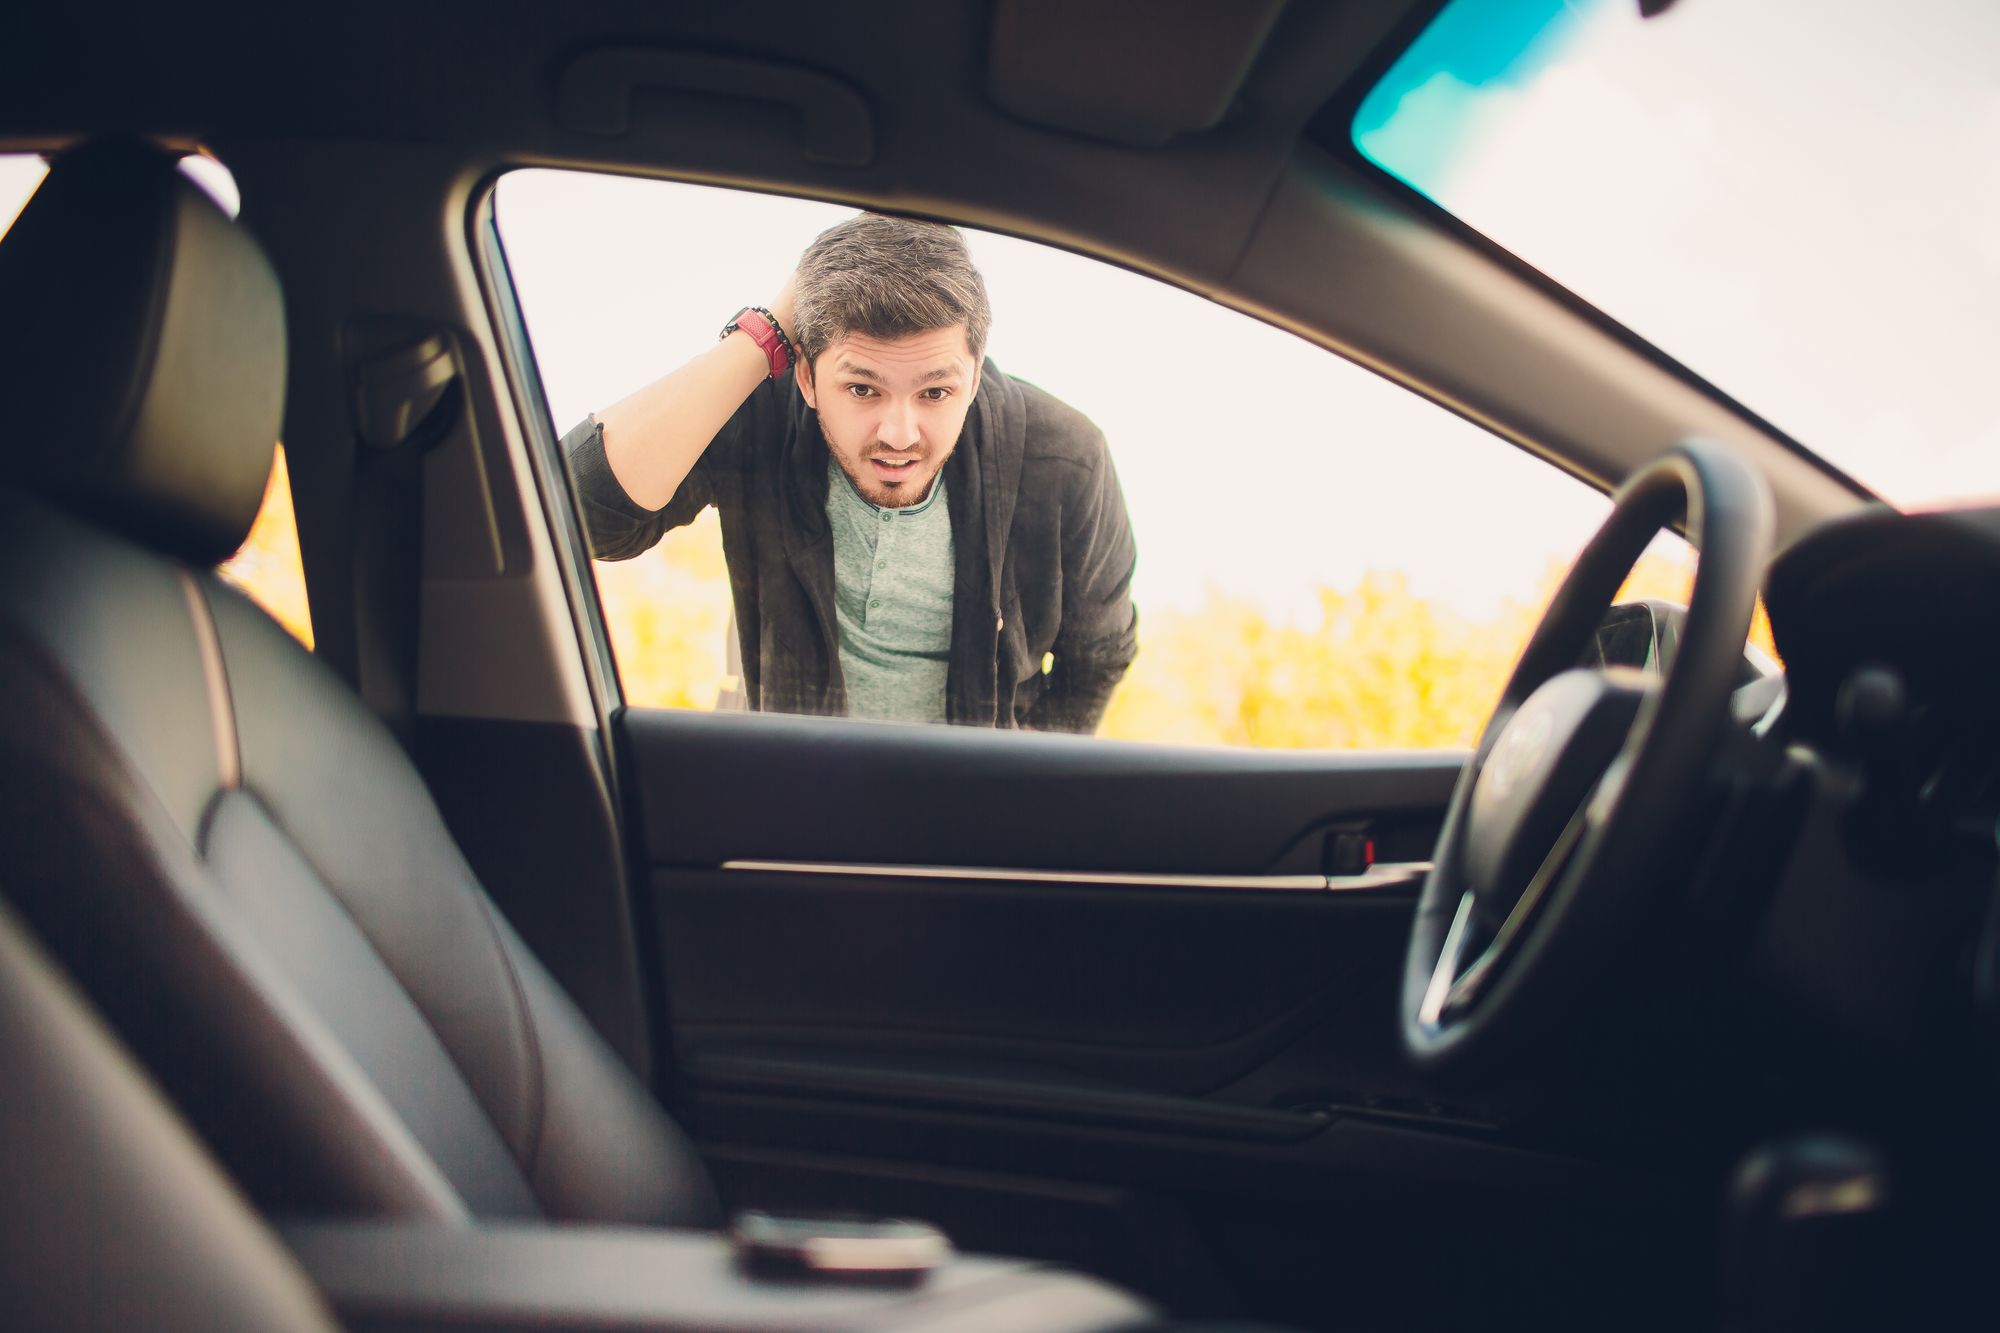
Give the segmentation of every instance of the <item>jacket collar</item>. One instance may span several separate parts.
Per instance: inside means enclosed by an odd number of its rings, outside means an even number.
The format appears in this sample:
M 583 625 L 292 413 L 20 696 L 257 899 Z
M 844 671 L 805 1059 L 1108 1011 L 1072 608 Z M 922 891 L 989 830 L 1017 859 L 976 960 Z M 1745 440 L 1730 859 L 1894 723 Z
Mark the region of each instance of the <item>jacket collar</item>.
M 794 380 L 788 378 L 782 385 L 792 428 L 785 432 L 781 467 L 787 521 L 783 526 L 786 553 L 795 562 L 830 535 L 826 519 L 828 449 L 816 411 L 808 407 Z
M 981 483 L 985 528 L 988 587 L 998 602 L 1005 550 L 1005 536 L 1011 529 L 1013 512 L 1018 498 L 1025 451 L 1025 414 L 1017 386 L 988 357 L 983 364 L 980 387 L 960 442 L 959 453 L 973 445 Z

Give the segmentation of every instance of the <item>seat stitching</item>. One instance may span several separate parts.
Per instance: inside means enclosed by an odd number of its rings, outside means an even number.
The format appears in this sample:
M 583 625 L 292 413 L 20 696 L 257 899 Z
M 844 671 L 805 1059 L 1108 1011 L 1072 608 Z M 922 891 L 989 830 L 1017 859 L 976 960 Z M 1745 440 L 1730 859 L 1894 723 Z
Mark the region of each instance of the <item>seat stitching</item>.
M 199 647 L 205 685 L 208 693 L 217 752 L 218 782 L 224 790 L 240 789 L 242 776 L 240 741 L 226 665 L 212 609 L 194 575 L 184 567 L 175 567 L 189 606 Z
M 532 1191 L 536 1183 L 546 1121 L 547 1085 L 546 1067 L 534 1015 L 510 951 L 493 916 L 494 908 L 482 887 L 474 893 L 474 898 L 496 947 L 520 1013 L 527 1056 L 531 1066 L 531 1089 L 534 1100 L 531 1109 L 530 1130 L 523 1167 Z
M 195 939 L 239 978 L 266 997 L 265 1011 L 280 1036 L 306 1057 L 293 1072 L 321 1087 L 326 1101 L 339 1103 L 353 1111 L 369 1138 L 365 1148 L 403 1174 L 402 1184 L 414 1191 L 439 1221 L 457 1221 L 471 1216 L 459 1193 L 343 1045 L 325 1028 L 323 1019 L 293 988 L 290 978 L 271 966 L 226 909 L 226 895 L 217 894 L 204 856 L 182 836 L 160 850 L 185 849 L 205 883 L 206 893 L 188 893 L 168 875 L 163 878 L 168 908 L 195 922 Z M 114 760 L 113 771 L 171 827 L 177 827 L 155 787 L 60 663 L 26 627 L 13 617 L 0 615 L 0 640 L 88 725 L 90 737 Z M 100 794 L 86 788 L 79 793 L 117 822 L 120 813 Z

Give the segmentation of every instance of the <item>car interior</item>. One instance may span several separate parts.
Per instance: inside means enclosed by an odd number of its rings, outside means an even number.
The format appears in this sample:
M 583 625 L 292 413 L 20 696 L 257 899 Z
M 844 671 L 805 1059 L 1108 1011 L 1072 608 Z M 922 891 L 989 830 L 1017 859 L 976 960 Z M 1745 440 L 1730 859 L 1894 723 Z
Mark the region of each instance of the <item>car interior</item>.
M 13 16 L 0 55 L 0 153 L 44 156 L 49 172 L 0 239 L 0 596 L 0 1305 L 19 1328 L 306 1329 L 1853 1329 L 1984 1324 L 2000 1175 L 2000 709 L 2000 509 L 1897 506 L 1368 159 L 1349 130 L 1364 96 L 1446 7 L 1437 0 L 1101 0 L 748 7 L 355 2 L 335 12 L 82 5 Z M 1609 517 L 1563 578 L 1475 742 L 1447 750 L 1248 749 L 627 705 L 494 204 L 495 182 L 520 167 L 592 171 L 826 200 L 1041 240 L 1157 278 L 1329 348 L 1614 499 Z M 310 650 L 218 572 L 256 520 L 282 440 L 311 610 Z M 1661 529 L 1700 552 L 1687 604 L 1613 602 Z M 222 162 L 241 194 L 236 217 L 183 167 L 189 154 Z M 1783 666 L 1744 648 L 1761 604 Z M 1652 23 L 1706 0 L 1633 0 Z

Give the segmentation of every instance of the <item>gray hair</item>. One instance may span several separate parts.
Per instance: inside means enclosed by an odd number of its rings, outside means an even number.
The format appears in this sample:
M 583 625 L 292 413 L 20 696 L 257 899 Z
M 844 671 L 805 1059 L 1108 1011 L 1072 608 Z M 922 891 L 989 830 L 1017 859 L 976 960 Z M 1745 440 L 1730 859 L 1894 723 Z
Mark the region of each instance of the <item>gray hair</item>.
M 962 236 L 953 228 L 940 224 L 864 212 L 823 232 L 804 253 L 797 268 L 795 299 L 798 350 L 809 366 L 832 344 L 854 333 L 889 341 L 964 323 L 968 348 L 976 364 L 981 360 L 992 317 L 986 290 Z

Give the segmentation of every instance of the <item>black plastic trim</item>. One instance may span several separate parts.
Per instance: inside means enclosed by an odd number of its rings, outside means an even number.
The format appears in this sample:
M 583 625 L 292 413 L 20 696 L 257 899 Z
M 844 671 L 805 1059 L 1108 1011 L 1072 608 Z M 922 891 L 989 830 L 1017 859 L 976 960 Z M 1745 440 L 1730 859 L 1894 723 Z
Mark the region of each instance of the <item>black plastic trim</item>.
M 863 1063 L 713 1055 L 690 1061 L 686 1074 L 699 1093 L 775 1094 L 982 1113 L 1094 1126 L 1269 1143 L 1295 1142 L 1323 1130 L 1328 1118 L 1319 1112 L 1223 1104 L 1191 1098 L 1059 1083 L 964 1075 L 938 1075 Z

